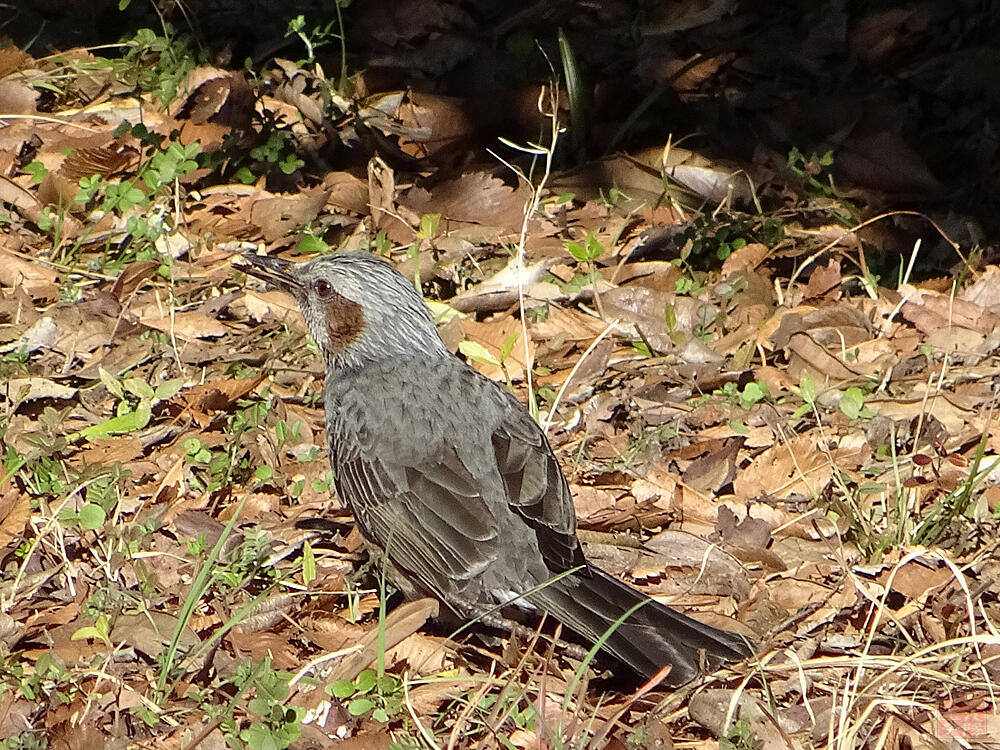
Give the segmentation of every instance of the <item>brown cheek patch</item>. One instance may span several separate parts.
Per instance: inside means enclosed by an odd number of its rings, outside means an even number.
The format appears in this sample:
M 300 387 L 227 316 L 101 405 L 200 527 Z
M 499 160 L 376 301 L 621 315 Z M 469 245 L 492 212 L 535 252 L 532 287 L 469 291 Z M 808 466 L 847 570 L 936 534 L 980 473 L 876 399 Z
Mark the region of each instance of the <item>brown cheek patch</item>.
M 329 354 L 338 354 L 343 351 L 356 339 L 363 329 L 364 321 L 363 312 L 361 306 L 341 295 L 334 293 L 326 303 L 326 313 L 325 317 L 329 346 L 331 350 Z

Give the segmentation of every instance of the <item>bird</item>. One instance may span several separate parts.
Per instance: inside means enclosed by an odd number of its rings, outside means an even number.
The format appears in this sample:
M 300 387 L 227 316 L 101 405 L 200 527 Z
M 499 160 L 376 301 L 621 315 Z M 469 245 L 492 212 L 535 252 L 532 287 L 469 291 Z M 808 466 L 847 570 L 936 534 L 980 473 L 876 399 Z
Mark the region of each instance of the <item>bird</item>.
M 745 636 L 704 624 L 651 598 L 587 561 L 577 535 L 572 492 L 543 429 L 505 386 L 482 375 L 448 349 L 421 294 L 390 262 L 365 251 L 340 251 L 299 263 L 257 253 L 243 255 L 245 272 L 293 296 L 325 361 L 324 401 L 327 444 L 336 492 L 351 512 L 368 548 L 380 554 L 408 597 L 430 596 L 458 618 L 474 619 L 500 612 L 551 617 L 591 645 L 602 641 L 599 652 L 615 667 L 644 680 L 660 674 L 663 686 L 678 687 L 700 675 L 702 665 L 741 660 L 752 655 L 754 646 Z

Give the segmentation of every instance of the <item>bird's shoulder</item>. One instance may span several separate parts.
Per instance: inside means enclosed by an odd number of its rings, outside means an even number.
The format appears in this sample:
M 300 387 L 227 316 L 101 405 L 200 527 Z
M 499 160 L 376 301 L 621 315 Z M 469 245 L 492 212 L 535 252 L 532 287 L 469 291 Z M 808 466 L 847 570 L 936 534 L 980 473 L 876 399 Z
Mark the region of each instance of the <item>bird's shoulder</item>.
M 382 448 L 400 458 L 409 453 L 430 455 L 439 452 L 443 444 L 456 441 L 488 443 L 493 433 L 508 419 L 519 410 L 530 420 L 524 408 L 501 386 L 454 357 L 441 358 L 413 357 L 375 362 L 328 376 L 325 391 L 328 423 L 332 430 L 332 438 L 355 441 L 364 450 Z

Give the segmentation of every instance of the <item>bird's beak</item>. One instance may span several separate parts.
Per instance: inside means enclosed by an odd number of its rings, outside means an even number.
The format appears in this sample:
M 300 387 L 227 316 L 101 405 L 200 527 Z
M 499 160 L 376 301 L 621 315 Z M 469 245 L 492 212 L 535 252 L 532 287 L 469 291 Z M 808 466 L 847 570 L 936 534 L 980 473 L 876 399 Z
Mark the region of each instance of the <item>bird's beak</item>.
M 243 263 L 240 268 L 248 274 L 254 276 L 273 286 L 293 294 L 299 283 L 293 271 L 295 264 L 288 261 L 273 257 L 248 253 L 241 256 Z

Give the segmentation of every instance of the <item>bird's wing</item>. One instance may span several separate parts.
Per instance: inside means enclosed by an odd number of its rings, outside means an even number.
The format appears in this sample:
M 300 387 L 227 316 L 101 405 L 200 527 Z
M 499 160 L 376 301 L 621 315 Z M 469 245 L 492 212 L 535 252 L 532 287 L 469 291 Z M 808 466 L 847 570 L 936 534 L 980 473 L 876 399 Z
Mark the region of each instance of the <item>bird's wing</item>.
M 486 452 L 481 463 L 468 456 L 478 447 L 455 445 L 462 436 L 455 436 L 421 461 L 404 461 L 391 452 L 375 450 L 359 452 L 337 463 L 335 474 L 338 493 L 349 502 L 363 532 L 387 552 L 398 569 L 417 578 L 430 592 L 447 601 L 465 589 L 463 585 L 496 564 L 493 581 L 507 579 L 513 588 L 531 588 L 550 576 L 537 574 L 537 560 L 542 560 L 552 575 L 585 564 L 575 533 L 575 517 L 570 490 L 541 429 L 511 395 L 510 406 L 502 410 L 503 417 L 481 449 Z
M 492 437 L 493 449 L 509 506 L 534 530 L 540 552 L 548 568 L 555 574 L 586 564 L 576 534 L 576 518 L 571 491 L 542 429 L 513 397 L 505 393 L 513 404 L 505 412 L 505 418 Z
M 422 583 L 430 592 L 447 601 L 462 588 L 461 584 L 482 573 L 499 554 L 495 541 L 498 534 L 496 519 L 481 498 L 479 485 L 453 451 L 448 451 L 435 462 L 419 466 L 390 465 L 385 458 L 358 456 L 337 466 L 336 483 L 339 494 L 349 502 L 363 532 L 380 546 L 399 570 Z

